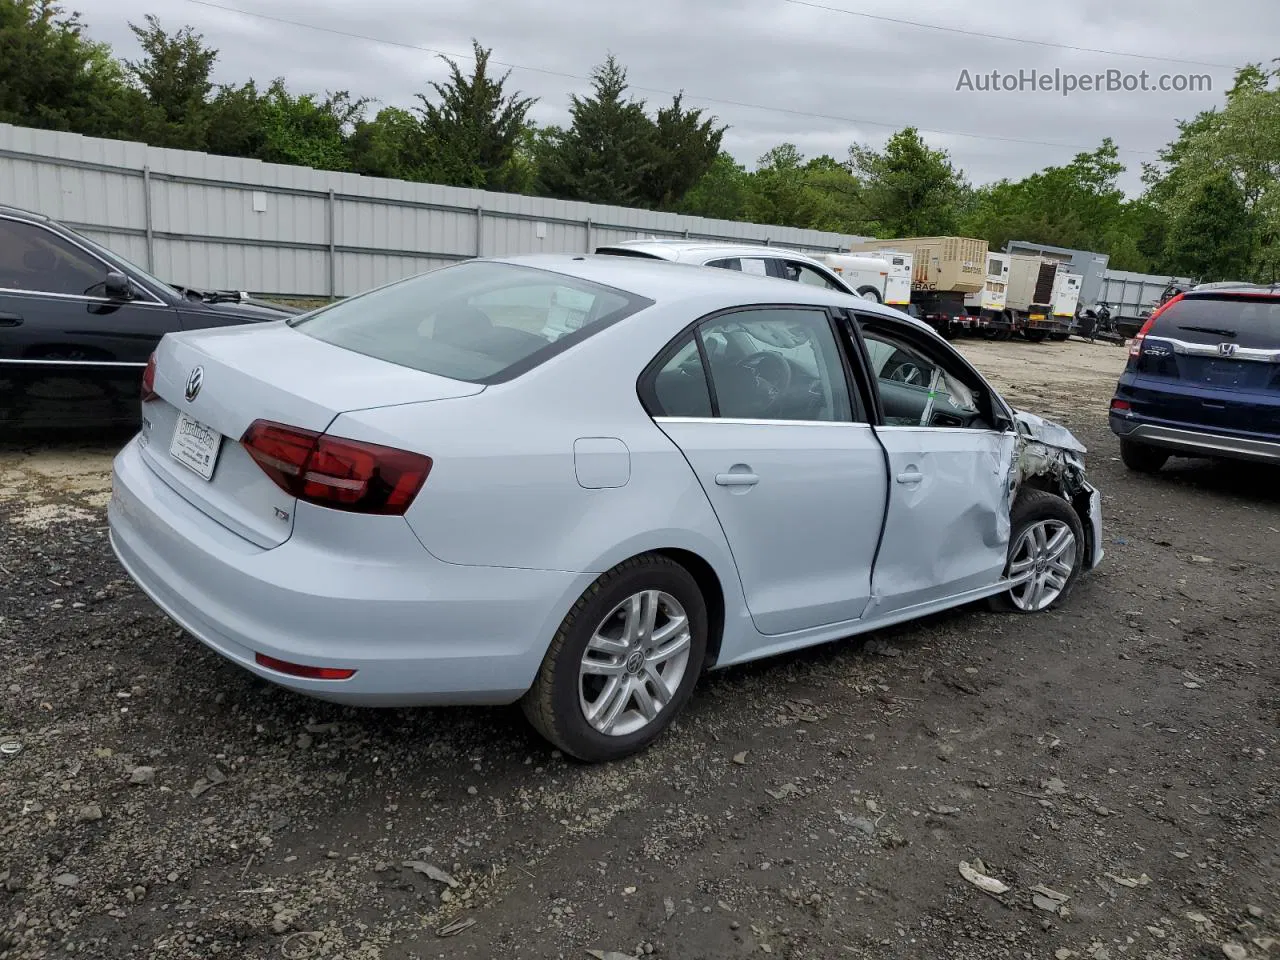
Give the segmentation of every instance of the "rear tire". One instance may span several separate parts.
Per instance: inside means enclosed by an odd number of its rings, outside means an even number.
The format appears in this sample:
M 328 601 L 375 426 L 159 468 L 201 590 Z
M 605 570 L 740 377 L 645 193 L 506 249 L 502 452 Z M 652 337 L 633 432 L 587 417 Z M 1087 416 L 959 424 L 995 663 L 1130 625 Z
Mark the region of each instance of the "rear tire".
M 1032 343 L 1039 343 L 1044 342 L 1047 336 L 1046 331 L 1027 328 L 1023 331 L 1025 338 Z
M 1121 458 L 1126 467 L 1133 471 L 1148 474 L 1154 474 L 1160 471 L 1167 462 L 1170 456 L 1167 451 L 1131 440 L 1121 439 L 1120 444 Z
M 857 290 L 858 295 L 863 298 L 878 303 L 883 303 L 880 293 L 875 287 L 869 286 L 865 286 Z
M 577 601 L 558 629 L 533 684 L 520 703 L 528 720 L 547 740 L 566 753 L 588 763 L 615 760 L 645 749 L 664 732 L 689 700 L 705 661 L 708 637 L 708 619 L 705 601 L 693 576 L 682 566 L 663 555 L 649 554 L 627 560 L 600 576 Z
M 1026 614 L 1044 612 L 1060 604 L 1070 593 L 1078 579 L 1085 558 L 1086 541 L 1081 521 L 1074 508 L 1062 497 L 1032 487 L 1021 492 L 1011 511 L 1011 535 L 1005 575 L 1012 576 L 1023 571 L 1032 573 L 1029 581 L 992 598 L 989 603 L 993 610 Z

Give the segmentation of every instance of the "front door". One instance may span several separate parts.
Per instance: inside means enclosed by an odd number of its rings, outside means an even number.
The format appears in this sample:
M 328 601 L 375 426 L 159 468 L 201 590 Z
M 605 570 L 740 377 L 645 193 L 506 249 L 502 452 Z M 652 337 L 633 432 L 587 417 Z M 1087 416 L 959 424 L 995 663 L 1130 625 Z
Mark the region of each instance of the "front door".
M 872 565 L 883 519 L 887 490 L 883 452 L 847 382 L 831 318 L 821 308 L 745 308 L 708 319 L 655 371 L 650 388 L 656 422 L 682 451 L 697 476 L 723 528 L 738 569 L 748 609 L 760 634 L 775 636 L 860 618 L 870 598 Z
M 0 217 L 0 426 L 68 426 L 131 422 L 137 419 L 141 376 L 149 355 L 165 332 L 178 329 L 175 310 L 135 284 L 133 299 L 108 297 L 105 285 L 108 265 L 86 250 L 37 224 Z
M 885 420 L 876 430 L 889 460 L 889 508 L 872 584 L 876 616 L 953 597 L 994 584 L 1003 575 L 1008 549 L 1015 435 L 1011 429 L 997 429 L 989 390 L 959 356 L 923 333 L 889 320 L 863 317 L 862 334 L 875 376 Z

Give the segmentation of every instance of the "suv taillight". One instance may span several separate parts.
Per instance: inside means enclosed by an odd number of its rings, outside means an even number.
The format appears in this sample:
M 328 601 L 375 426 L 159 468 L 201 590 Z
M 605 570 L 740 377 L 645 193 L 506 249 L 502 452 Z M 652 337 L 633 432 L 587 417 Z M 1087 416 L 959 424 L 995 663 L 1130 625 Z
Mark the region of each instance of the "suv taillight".
M 351 512 L 384 515 L 403 515 L 419 492 L 432 467 L 432 459 L 423 455 L 380 445 L 330 436 L 265 420 L 256 420 L 250 426 L 240 440 L 247 452 L 280 488 L 299 499 L 318 505 Z
M 152 352 L 147 362 L 142 379 L 141 388 L 141 402 L 146 403 L 157 398 L 158 394 L 155 392 L 154 385 L 157 361 L 155 352 Z
M 1155 309 L 1148 318 L 1138 333 L 1129 345 L 1129 357 L 1138 357 L 1141 351 L 1142 342 L 1149 332 L 1157 318 L 1172 305 L 1182 300 L 1184 295 L 1179 293 Z

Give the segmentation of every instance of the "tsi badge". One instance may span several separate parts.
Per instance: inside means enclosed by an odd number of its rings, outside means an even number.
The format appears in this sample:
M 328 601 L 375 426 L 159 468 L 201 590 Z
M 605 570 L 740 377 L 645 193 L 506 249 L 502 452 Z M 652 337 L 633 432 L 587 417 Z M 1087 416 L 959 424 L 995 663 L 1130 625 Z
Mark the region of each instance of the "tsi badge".
M 196 366 L 191 372 L 187 381 L 185 389 L 185 399 L 189 402 L 193 402 L 199 393 L 203 384 L 204 372 L 202 366 Z

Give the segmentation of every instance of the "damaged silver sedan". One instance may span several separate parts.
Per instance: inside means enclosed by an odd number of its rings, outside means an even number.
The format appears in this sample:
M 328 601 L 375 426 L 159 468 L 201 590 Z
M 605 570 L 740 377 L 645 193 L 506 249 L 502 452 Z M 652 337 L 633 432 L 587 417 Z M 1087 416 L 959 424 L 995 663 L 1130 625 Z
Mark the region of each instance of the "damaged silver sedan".
M 187 332 L 164 339 L 144 379 L 143 432 L 117 457 L 110 515 L 112 543 L 125 568 L 160 606 L 200 641 L 263 678 L 317 698 L 363 706 L 520 702 L 537 729 L 567 753 L 592 761 L 619 757 L 647 746 L 679 714 L 704 671 L 865 632 L 977 600 L 1030 614 L 1058 605 L 1102 555 L 1099 496 L 1085 478 L 1081 446 L 1062 428 L 1013 410 L 947 342 L 903 314 L 837 291 L 723 270 L 614 257 L 553 256 L 458 263 L 257 331 Z

